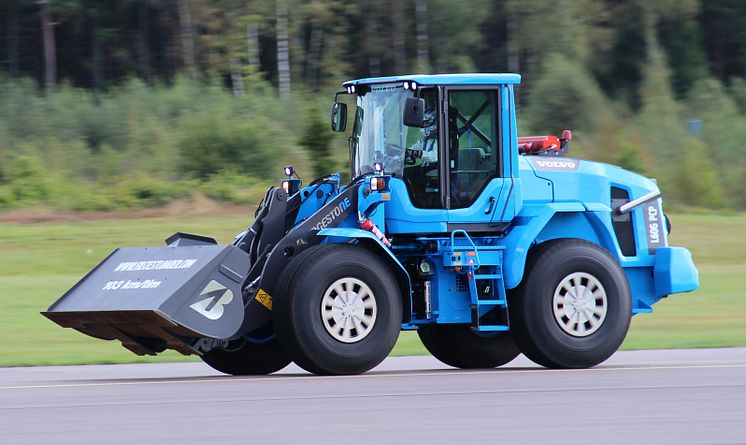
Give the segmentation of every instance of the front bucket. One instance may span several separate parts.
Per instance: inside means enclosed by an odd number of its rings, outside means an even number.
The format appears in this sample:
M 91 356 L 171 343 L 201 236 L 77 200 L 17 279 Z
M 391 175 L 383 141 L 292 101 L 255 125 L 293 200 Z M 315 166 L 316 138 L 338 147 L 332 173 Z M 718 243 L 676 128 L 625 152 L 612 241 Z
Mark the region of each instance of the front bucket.
M 122 248 L 116 250 L 53 304 L 43 315 L 62 326 L 72 328 L 91 336 L 104 339 L 119 339 L 125 347 L 139 355 L 153 355 L 169 347 L 187 355 L 194 352 L 191 347 L 197 339 L 204 337 L 227 339 L 237 335 L 244 318 L 242 286 L 250 265 L 249 255 L 238 247 L 204 244 L 200 245 L 181 245 L 153 248 Z

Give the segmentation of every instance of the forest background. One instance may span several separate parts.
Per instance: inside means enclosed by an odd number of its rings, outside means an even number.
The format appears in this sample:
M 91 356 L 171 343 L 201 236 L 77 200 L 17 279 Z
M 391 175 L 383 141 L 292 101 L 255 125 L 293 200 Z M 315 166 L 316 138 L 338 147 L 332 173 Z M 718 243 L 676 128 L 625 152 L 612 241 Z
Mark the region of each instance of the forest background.
M 0 211 L 37 207 L 82 211 L 125 210 L 157 206 L 197 196 L 241 204 L 258 202 L 267 186 L 281 178 L 281 165 L 291 162 L 306 180 L 331 170 L 347 171 L 346 140 L 328 130 L 328 106 L 341 81 L 352 78 L 408 73 L 517 72 L 524 76 L 518 97 L 520 134 L 558 134 L 564 127 L 574 129 L 572 155 L 612 163 L 657 178 L 670 210 L 733 212 L 746 209 L 746 157 L 742 156 L 746 132 L 746 0 L 475 0 L 463 2 L 448 0 L 118 0 L 0 0 Z

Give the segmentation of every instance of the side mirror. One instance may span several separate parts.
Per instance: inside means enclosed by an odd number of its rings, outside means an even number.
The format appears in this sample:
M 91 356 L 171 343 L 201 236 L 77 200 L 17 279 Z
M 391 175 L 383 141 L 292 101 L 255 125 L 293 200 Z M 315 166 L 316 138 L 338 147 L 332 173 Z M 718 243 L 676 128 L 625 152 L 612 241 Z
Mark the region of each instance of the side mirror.
M 332 106 L 331 115 L 331 130 L 335 132 L 344 132 L 346 128 L 347 122 L 347 108 L 346 104 L 338 102 L 334 102 Z
M 423 98 L 411 97 L 407 97 L 404 107 L 403 120 L 404 125 L 412 127 L 417 127 L 422 128 L 424 125 L 425 102 Z

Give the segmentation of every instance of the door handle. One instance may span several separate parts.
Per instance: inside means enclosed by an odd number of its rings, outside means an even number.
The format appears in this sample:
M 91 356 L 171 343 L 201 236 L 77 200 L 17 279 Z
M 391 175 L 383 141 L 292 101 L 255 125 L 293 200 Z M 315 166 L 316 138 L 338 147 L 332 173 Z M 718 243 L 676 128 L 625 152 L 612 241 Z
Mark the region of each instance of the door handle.
M 491 196 L 489 199 L 489 205 L 487 209 L 485 210 L 485 214 L 490 214 L 493 210 L 495 202 L 496 201 L 494 197 Z

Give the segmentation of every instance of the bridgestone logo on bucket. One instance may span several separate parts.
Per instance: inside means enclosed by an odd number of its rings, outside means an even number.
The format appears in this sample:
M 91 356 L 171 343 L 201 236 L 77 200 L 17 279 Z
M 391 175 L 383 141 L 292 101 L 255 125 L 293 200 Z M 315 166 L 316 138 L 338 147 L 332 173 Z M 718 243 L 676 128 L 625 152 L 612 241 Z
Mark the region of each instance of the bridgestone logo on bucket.
M 118 264 L 114 270 L 123 272 L 134 271 L 163 270 L 187 269 L 197 262 L 197 259 L 177 259 L 173 260 L 158 260 L 134 262 L 122 262 Z

